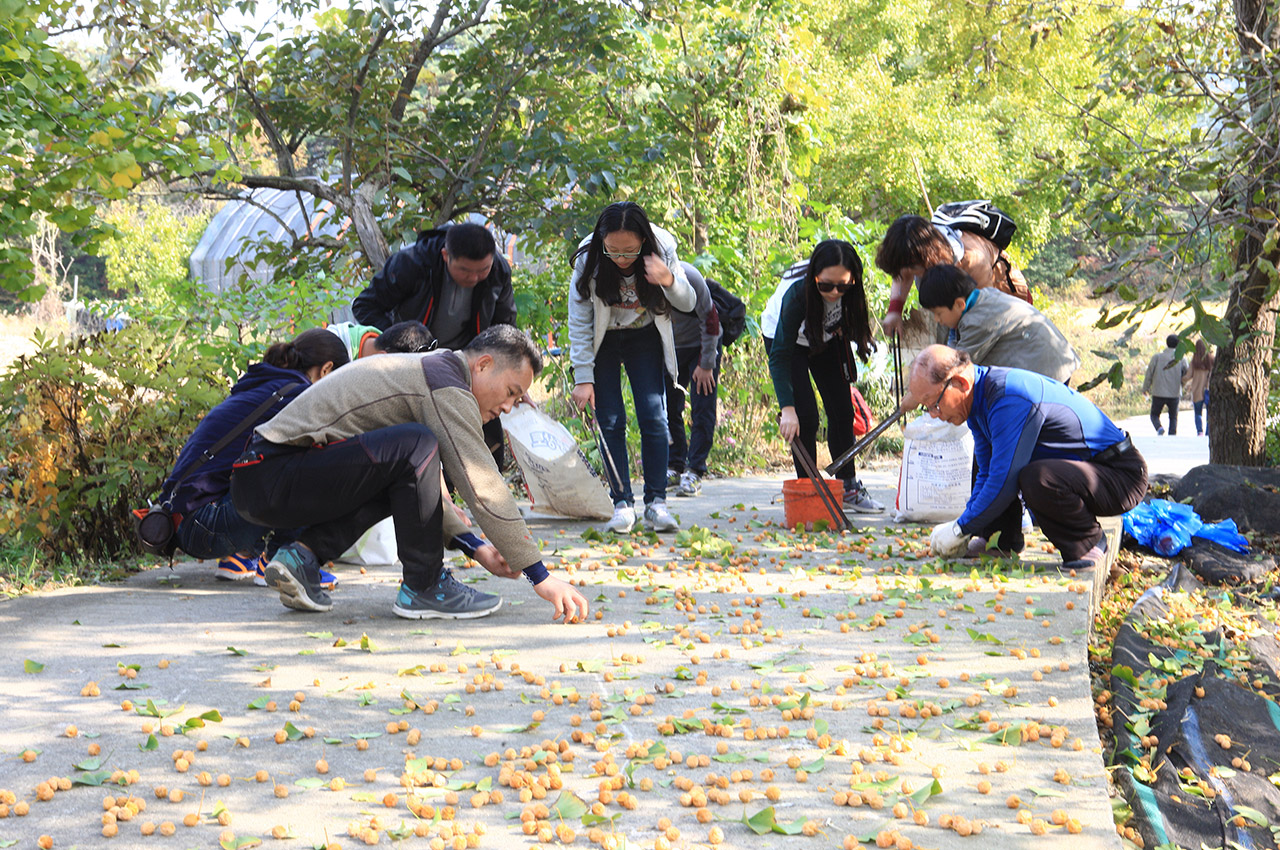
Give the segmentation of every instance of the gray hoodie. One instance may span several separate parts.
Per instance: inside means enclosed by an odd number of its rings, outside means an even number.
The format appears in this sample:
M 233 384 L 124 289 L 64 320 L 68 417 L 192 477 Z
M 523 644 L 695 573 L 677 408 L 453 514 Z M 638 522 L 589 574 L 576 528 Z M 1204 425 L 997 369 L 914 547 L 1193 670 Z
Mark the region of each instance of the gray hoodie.
M 715 308 L 709 289 L 701 273 L 691 263 L 681 261 L 685 274 L 696 295 L 696 303 L 693 312 L 673 311 L 671 316 L 675 349 L 700 348 L 699 366 L 709 371 L 716 367 L 718 356 L 718 344 L 722 334 L 718 315 L 712 323 L 707 320 Z

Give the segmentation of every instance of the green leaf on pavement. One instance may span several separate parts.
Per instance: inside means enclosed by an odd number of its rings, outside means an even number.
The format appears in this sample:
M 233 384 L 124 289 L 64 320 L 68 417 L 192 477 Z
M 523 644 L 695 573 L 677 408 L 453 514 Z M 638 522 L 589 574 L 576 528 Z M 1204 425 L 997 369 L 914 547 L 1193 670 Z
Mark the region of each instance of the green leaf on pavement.
M 589 811 L 589 805 L 570 791 L 562 791 L 554 803 L 549 807 L 552 815 L 564 820 L 577 820 Z

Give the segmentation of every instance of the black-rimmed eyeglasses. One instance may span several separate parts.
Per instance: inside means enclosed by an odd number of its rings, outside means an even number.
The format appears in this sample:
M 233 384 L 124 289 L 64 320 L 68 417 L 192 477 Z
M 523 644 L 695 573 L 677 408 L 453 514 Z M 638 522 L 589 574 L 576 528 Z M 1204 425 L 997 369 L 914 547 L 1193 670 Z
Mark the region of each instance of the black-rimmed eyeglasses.
M 926 407 L 926 412 L 932 413 L 936 416 L 940 416 L 940 405 L 943 398 L 953 379 L 949 377 L 944 384 L 936 400 L 933 404 Z

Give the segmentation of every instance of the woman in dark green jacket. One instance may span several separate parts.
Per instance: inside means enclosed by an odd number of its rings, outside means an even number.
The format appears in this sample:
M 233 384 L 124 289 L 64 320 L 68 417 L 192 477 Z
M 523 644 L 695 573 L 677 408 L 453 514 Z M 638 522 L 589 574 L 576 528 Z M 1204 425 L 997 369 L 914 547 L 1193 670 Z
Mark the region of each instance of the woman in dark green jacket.
M 850 387 L 856 380 L 857 368 L 852 349 L 856 344 L 858 357 L 865 362 L 874 349 L 861 260 L 851 243 L 827 239 L 816 246 L 809 259 L 790 268 L 783 277 L 793 281 L 783 296 L 778 322 L 768 346 L 770 370 L 781 411 L 780 435 L 789 442 L 797 438 L 813 458 L 816 454 L 816 437 L 819 421 L 814 384 L 821 395 L 828 422 L 828 446 L 834 459 L 853 445 L 853 409 Z M 849 465 L 845 482 L 844 503 L 859 513 L 883 512 L 883 506 L 871 498 Z M 807 477 L 800 464 L 796 462 L 797 476 Z

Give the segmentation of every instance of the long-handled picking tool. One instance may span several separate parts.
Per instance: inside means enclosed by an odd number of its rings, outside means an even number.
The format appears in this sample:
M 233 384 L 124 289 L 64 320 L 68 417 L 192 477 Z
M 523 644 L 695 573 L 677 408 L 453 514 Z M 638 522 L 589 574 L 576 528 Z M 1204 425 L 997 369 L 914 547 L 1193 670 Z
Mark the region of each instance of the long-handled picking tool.
M 852 529 L 852 525 L 844 514 L 842 508 L 836 501 L 825 480 L 817 469 L 813 459 L 797 437 L 792 442 L 792 449 L 802 468 L 813 483 L 816 491 L 825 508 L 832 519 L 834 530 L 841 531 Z

